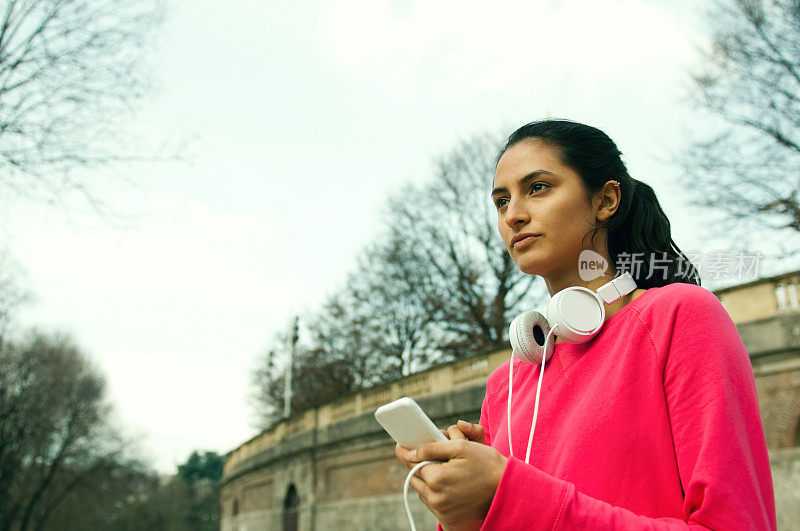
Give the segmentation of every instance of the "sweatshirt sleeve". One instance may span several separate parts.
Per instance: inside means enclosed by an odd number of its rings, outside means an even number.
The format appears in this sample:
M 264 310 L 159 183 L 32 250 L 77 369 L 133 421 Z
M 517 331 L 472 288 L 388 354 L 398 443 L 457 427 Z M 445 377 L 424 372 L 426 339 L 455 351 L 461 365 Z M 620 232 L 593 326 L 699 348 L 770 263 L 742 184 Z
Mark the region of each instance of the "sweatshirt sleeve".
M 487 390 L 482 404 L 479 424 L 484 428 L 485 440 L 485 444 L 491 446 L 492 444 L 490 435 L 491 431 L 489 422 L 488 409 L 488 403 L 490 396 Z
M 558 479 L 514 457 L 510 458 L 482 527 L 486 530 L 509 529 L 733 529 L 775 530 L 776 522 L 770 465 L 760 417 L 753 374 L 749 358 L 733 323 L 722 305 L 710 291 L 693 290 L 691 298 L 676 305 L 664 319 L 673 327 L 663 352 L 663 384 L 679 475 L 684 495 L 682 518 L 650 518 L 583 494 L 572 483 Z

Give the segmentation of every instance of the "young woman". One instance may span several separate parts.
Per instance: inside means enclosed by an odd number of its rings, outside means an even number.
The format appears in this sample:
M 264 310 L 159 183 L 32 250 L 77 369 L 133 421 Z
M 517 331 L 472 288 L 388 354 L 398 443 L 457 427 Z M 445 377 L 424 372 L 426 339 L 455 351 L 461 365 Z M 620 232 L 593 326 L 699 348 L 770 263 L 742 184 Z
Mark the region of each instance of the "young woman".
M 605 321 L 598 335 L 582 345 L 556 340 L 553 355 L 545 367 L 530 465 L 520 457 L 528 443 L 541 367 L 514 360 L 509 430 L 509 368 L 506 363 L 490 375 L 479 426 L 461 422 L 447 430 L 450 440 L 423 446 L 414 452 L 398 446 L 395 455 L 409 469 L 423 460 L 443 461 L 420 468 L 410 483 L 445 529 L 776 529 L 776 521 L 770 468 L 749 357 L 728 314 L 713 294 L 700 286 L 698 273 L 671 239 L 669 223 L 651 187 L 630 177 L 613 140 L 596 128 L 564 120 L 546 120 L 525 125 L 511 135 L 497 163 L 492 196 L 497 209 L 499 232 L 514 262 L 523 272 L 543 277 L 551 296 L 566 288 L 579 285 L 595 291 L 625 269 L 634 277 L 638 289 L 606 306 Z M 579 272 L 579 255 L 589 249 L 605 258 L 609 267 L 604 275 L 585 282 Z

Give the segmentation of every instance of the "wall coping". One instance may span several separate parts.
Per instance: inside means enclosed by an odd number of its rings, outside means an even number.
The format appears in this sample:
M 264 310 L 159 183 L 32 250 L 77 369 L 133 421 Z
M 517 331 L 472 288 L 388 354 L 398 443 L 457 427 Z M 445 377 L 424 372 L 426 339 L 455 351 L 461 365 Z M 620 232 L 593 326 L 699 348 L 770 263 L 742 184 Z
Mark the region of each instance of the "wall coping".
M 321 428 L 374 411 L 379 406 L 404 396 L 419 399 L 444 392 L 456 390 L 485 382 L 490 373 L 511 357 L 511 348 L 506 348 L 437 366 L 392 382 L 367 389 L 307 410 L 280 421 L 269 429 L 263 431 L 231 451 L 223 466 L 223 475 L 229 474 L 236 466 L 274 446 L 287 437 L 298 433 Z

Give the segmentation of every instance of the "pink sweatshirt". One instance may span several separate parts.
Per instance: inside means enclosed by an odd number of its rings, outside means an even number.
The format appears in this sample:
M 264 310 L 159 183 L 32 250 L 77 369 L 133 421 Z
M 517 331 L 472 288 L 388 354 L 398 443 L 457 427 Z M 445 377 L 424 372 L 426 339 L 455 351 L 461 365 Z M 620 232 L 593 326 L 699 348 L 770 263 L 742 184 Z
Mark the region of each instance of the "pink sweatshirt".
M 773 530 L 776 522 L 770 466 L 749 358 L 730 316 L 712 292 L 695 285 L 678 283 L 648 290 L 611 317 L 594 339 L 583 345 L 557 343 L 553 357 L 546 365 L 530 466 L 524 463 L 540 367 L 515 361 L 512 424 L 514 457 L 510 458 L 481 529 L 744 529 Z M 508 457 L 507 413 L 508 367 L 506 362 L 489 376 L 481 417 L 488 443 Z

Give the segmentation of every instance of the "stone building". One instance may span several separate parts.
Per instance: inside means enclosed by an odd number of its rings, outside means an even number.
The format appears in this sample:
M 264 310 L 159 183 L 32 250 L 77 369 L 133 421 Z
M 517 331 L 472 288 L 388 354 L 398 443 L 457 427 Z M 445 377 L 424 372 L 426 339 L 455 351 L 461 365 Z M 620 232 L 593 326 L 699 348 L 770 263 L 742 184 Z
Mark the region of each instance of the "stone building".
M 378 406 L 402 396 L 413 396 L 439 426 L 449 425 L 460 419 L 478 421 L 487 375 L 511 355 L 507 349 L 436 367 L 392 383 L 348 396 L 283 421 L 236 448 L 225 463 L 221 489 L 222 531 L 251 531 L 259 529 L 324 530 L 350 529 L 393 530 L 408 527 L 401 495 L 406 472 L 394 459 L 394 444 L 375 421 L 372 413 Z M 771 461 L 780 529 L 800 529 L 800 271 L 722 289 L 715 292 L 737 326 L 752 361 Z M 435 520 L 413 493 L 411 501 L 417 527 L 435 529 Z
M 749 353 L 753 367 L 764 429 L 771 460 L 779 529 L 800 530 L 800 270 L 716 291 L 715 293 L 731 316 Z

